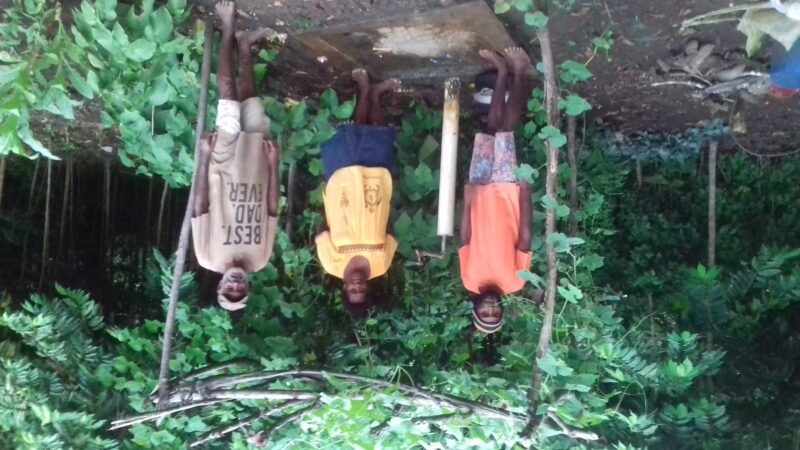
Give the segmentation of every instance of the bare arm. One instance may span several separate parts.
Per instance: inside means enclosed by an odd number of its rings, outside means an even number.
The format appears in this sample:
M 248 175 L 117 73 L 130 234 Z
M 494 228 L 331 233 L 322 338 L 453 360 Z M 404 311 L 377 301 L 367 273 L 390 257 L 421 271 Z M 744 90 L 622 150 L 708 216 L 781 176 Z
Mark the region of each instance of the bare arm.
M 464 187 L 464 203 L 461 220 L 460 229 L 460 233 L 462 245 L 465 245 L 469 243 L 471 236 L 471 223 L 470 212 L 474 190 L 474 186 L 467 183 Z
M 279 152 L 277 147 L 273 141 L 265 139 L 263 144 L 265 153 L 270 167 L 270 174 L 268 188 L 268 215 L 272 217 L 277 217 L 278 213 L 280 194 L 279 163 L 280 165 Z
M 216 142 L 216 134 L 206 134 L 201 138 L 199 150 L 197 156 L 199 158 L 194 188 L 195 192 L 193 208 L 193 217 L 198 217 L 209 211 L 209 165 L 212 151 Z
M 520 190 L 520 196 L 519 200 L 520 206 L 520 224 L 517 249 L 524 252 L 531 252 L 531 238 L 532 216 L 531 212 L 532 208 L 531 199 L 532 193 L 530 185 L 524 180 L 519 180 Z

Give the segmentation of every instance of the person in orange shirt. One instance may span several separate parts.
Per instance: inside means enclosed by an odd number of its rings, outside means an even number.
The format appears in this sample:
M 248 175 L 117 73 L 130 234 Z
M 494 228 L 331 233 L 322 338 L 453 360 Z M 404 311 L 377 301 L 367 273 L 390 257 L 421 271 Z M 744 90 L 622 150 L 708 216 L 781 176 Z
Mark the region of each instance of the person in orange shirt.
M 321 146 L 324 177 L 327 182 L 323 192 L 323 197 L 327 229 L 318 235 L 315 240 L 319 260 L 325 272 L 343 280 L 342 298 L 345 309 L 352 317 L 359 318 L 365 316 L 370 306 L 367 281 L 385 274 L 391 264 L 397 245 L 390 228 L 389 216 L 392 193 L 392 172 L 394 165 L 395 129 L 386 125 L 380 102 L 381 96 L 389 93 L 399 86 L 399 80 L 392 79 L 371 85 L 366 69 L 356 69 L 351 73 L 358 88 L 358 98 L 355 113 L 355 123 L 340 126 L 335 135 Z
M 498 71 L 486 118 L 485 133 L 478 133 L 475 138 L 468 183 L 464 188 L 464 208 L 461 220 L 461 234 L 462 246 L 459 250 L 461 278 L 473 304 L 472 319 L 478 331 L 491 334 L 499 330 L 503 324 L 502 296 L 521 290 L 525 282 L 516 274 L 520 270 L 529 270 L 531 263 L 531 190 L 527 182 L 515 178 L 514 171 L 517 164 L 513 131 L 519 122 L 530 91 L 529 80 L 535 70 L 525 51 L 517 46 L 505 50 L 503 57 L 490 50 L 480 50 L 480 56 L 492 64 Z M 482 96 L 488 98 L 488 88 L 476 94 L 476 101 L 480 106 Z M 513 77 L 510 90 L 506 95 L 509 71 Z

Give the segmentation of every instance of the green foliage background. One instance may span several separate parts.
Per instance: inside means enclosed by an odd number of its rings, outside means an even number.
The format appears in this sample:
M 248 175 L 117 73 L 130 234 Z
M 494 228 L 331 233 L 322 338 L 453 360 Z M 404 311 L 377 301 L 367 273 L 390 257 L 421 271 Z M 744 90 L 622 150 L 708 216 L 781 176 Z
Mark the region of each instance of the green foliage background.
M 798 324 L 800 233 L 794 205 L 800 164 L 795 158 L 768 165 L 737 155 L 720 160 L 718 268 L 709 269 L 697 264 L 705 259 L 706 183 L 697 157 L 710 139 L 720 139 L 725 131 L 716 126 L 667 137 L 644 136 L 632 146 L 620 149 L 604 131 L 589 132 L 580 151 L 578 234 L 550 236 L 559 254 L 558 304 L 552 344 L 545 358 L 534 358 L 542 319 L 533 288 L 541 286 L 542 258 L 536 257 L 526 290 L 505 300 L 507 324 L 491 341 L 472 331 L 453 244 L 443 259 L 418 267 L 413 249 L 435 247 L 438 132 L 442 115 L 413 102 L 400 123 L 397 144 L 400 177 L 395 190 L 392 215 L 400 249 L 389 276 L 373 287 L 389 306 L 360 321 L 351 321 L 343 311 L 337 286 L 324 275 L 314 256 L 313 233 L 322 222 L 319 147 L 354 107 L 329 89 L 316 100 L 284 102 L 267 96 L 263 102 L 282 148 L 284 168 L 294 163 L 310 199 L 291 236 L 279 233 L 270 265 L 255 275 L 247 313 L 236 318 L 217 308 L 201 308 L 193 272 L 184 276 L 170 373 L 175 381 L 210 365 L 240 359 L 263 371 L 301 369 L 348 373 L 390 381 L 387 387 L 328 380 L 315 407 L 274 432 L 280 418 L 269 418 L 206 445 L 210 448 L 257 448 L 254 437 L 269 435 L 269 448 L 617 448 L 797 448 L 797 360 Z M 43 143 L 32 136 L 30 118 L 43 111 L 71 121 L 78 106 L 94 100 L 106 125 L 117 131 L 119 160 L 137 173 L 162 178 L 177 188 L 189 182 L 203 28 L 178 27 L 189 17 L 185 2 L 173 0 L 157 6 L 150 0 L 127 5 L 110 0 L 83 3 L 73 14 L 74 24 L 66 30 L 59 11 L 38 0 L 17 0 L 0 29 L 0 154 L 58 157 L 59 143 Z M 275 406 L 271 402 L 248 400 L 219 404 L 113 432 L 106 431 L 111 419 L 156 409 L 149 398 L 156 385 L 164 300 L 171 281 L 171 261 L 154 251 L 143 288 L 145 319 L 128 327 L 106 323 L 97 304 L 85 293 L 58 286 L 52 299 L 34 294 L 19 309 L 2 305 L 0 320 L 0 448 L 183 448 L 205 434 Z M 566 143 L 560 130 L 546 126 L 540 89 L 534 89 L 527 120 L 517 133 L 521 175 L 535 185 L 534 255 L 544 254 L 543 220 L 546 209 L 555 209 L 563 230 L 569 211 L 562 188 L 557 198 L 543 197 L 543 139 Z M 533 364 L 546 374 L 539 413 L 550 417 L 531 440 L 519 437 L 520 423 L 415 403 L 397 385 L 422 387 L 523 414 Z M 548 17 L 533 10 L 533 1 L 497 2 L 498 14 L 516 8 L 530 26 L 543 27 Z M 558 70 L 565 87 L 592 80 L 585 65 L 566 60 Z M 473 123 L 466 114 L 462 121 L 461 174 L 468 164 Z M 567 115 L 579 116 L 591 106 L 569 91 L 559 106 Z M 643 155 L 645 184 L 636 190 L 629 157 Z M 305 382 L 278 380 L 271 389 L 319 389 Z M 257 72 L 263 77 L 275 52 L 264 52 Z M 562 164 L 558 173 L 564 187 L 570 170 Z M 607 39 L 594 44 L 607 52 Z M 419 420 L 450 413 L 443 420 Z

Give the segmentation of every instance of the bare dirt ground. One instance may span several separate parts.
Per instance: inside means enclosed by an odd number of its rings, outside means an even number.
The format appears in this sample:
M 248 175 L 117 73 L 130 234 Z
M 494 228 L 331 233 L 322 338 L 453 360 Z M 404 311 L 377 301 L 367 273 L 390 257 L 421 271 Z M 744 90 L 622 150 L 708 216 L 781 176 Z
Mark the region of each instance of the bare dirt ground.
M 590 60 L 589 67 L 595 78 L 579 89 L 595 106 L 592 116 L 629 135 L 646 131 L 659 132 L 679 131 L 715 118 L 727 123 L 732 119 L 732 103 L 704 101 L 693 96 L 694 88 L 680 85 L 652 86 L 656 82 L 668 80 L 659 68 L 658 60 L 669 62 L 682 55 L 684 46 L 691 40 L 715 45 L 711 60 L 740 58 L 746 38 L 735 29 L 734 21 L 680 32 L 679 26 L 683 19 L 731 5 L 725 0 L 654 1 L 650 0 L 577 0 L 570 9 L 556 8 L 550 15 L 557 60 L 573 59 L 582 62 Z M 270 87 L 287 96 L 312 95 L 330 84 L 349 95 L 346 72 L 316 64 L 308 49 L 292 45 L 292 35 L 354 24 L 362 24 L 391 17 L 412 16 L 466 2 L 461 0 L 238 0 L 243 26 L 267 25 L 289 34 L 289 42 L 279 58 Z M 762 96 L 757 106 L 740 100 L 736 106 L 740 142 L 754 152 L 771 153 L 795 150 L 800 135 L 795 124 L 800 123 L 800 100 L 781 101 Z M 537 55 L 536 39 L 517 14 L 500 16 L 513 39 Z M 591 40 L 610 31 L 614 46 L 608 54 L 602 51 L 593 56 Z M 748 70 L 763 70 L 773 46 L 766 44 L 758 60 L 748 62 Z M 209 11 L 213 1 L 198 1 L 198 14 Z

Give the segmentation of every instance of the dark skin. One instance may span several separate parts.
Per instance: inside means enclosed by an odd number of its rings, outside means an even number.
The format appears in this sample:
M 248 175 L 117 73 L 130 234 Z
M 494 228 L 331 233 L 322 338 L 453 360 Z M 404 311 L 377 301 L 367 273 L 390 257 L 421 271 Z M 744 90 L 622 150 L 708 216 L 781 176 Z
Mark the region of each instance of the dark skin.
M 377 126 L 385 126 L 386 122 L 384 114 L 381 108 L 380 100 L 382 96 L 393 91 L 399 86 L 400 82 L 394 79 L 371 85 L 366 69 L 355 69 L 352 73 L 353 79 L 357 86 L 357 102 L 354 116 L 355 124 Z M 368 259 L 362 256 L 356 256 L 349 261 L 343 273 L 343 289 L 347 294 L 350 302 L 358 304 L 366 302 L 367 296 L 367 282 L 370 278 L 371 270 Z M 387 222 L 387 236 L 392 234 L 391 222 Z
M 216 5 L 216 11 L 222 22 L 222 35 L 217 76 L 220 99 L 243 101 L 256 96 L 253 66 L 252 51 L 255 44 L 274 34 L 273 30 L 266 28 L 259 29 L 249 33 L 237 32 L 235 36 L 238 44 L 239 70 L 238 90 L 233 68 L 234 33 L 235 25 L 235 10 L 232 2 L 221 2 Z M 216 144 L 217 134 L 205 134 L 201 141 L 195 197 L 193 207 L 193 216 L 197 217 L 208 212 L 209 204 L 208 172 L 211 155 Z M 279 181 L 279 152 L 274 141 L 264 138 L 262 149 L 269 163 L 270 173 L 268 184 L 268 216 L 277 217 L 280 196 Z
M 523 109 L 527 101 L 527 94 L 530 90 L 529 80 L 533 73 L 533 67 L 527 55 L 520 47 L 513 47 L 505 50 L 505 58 L 490 50 L 481 50 L 480 56 L 496 67 L 498 73 L 487 118 L 487 129 L 489 133 L 512 132 L 521 121 Z M 518 180 L 520 191 L 519 197 L 520 213 L 520 222 L 517 249 L 526 252 L 530 252 L 531 240 L 532 209 L 531 200 L 531 186 L 523 180 Z M 471 223 L 470 212 L 477 185 L 467 184 L 464 187 L 464 207 L 462 212 L 460 232 L 462 242 L 465 246 L 470 242 L 471 234 Z M 505 98 L 509 69 L 514 76 L 507 103 Z

